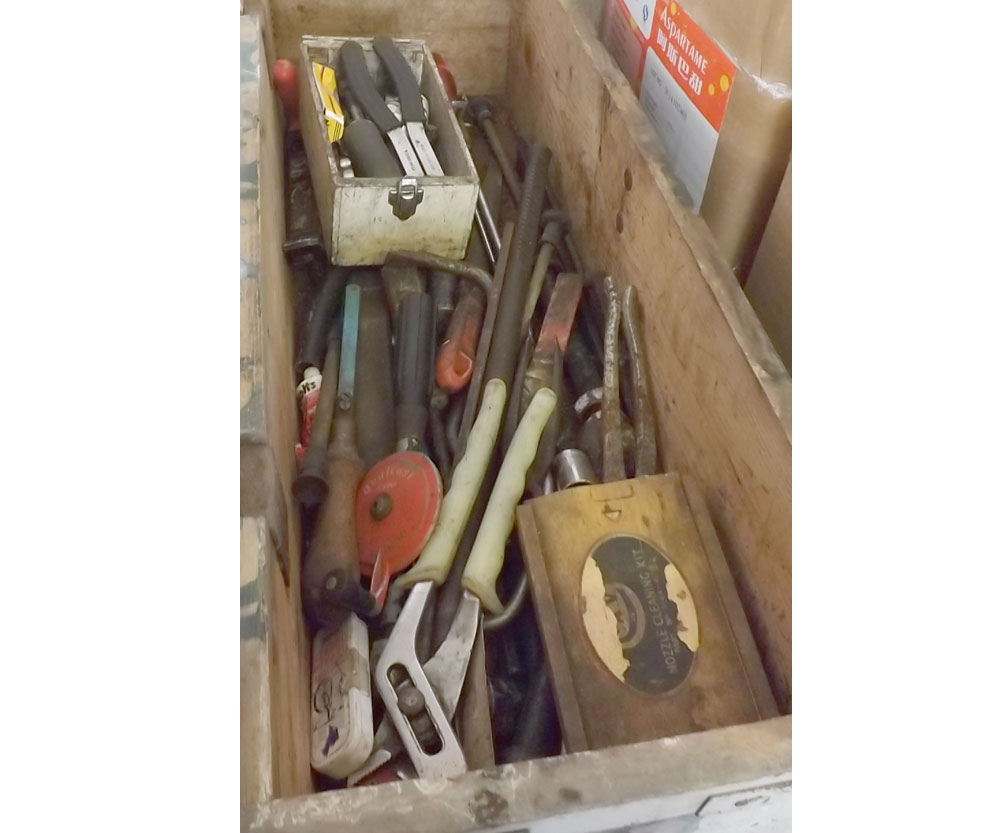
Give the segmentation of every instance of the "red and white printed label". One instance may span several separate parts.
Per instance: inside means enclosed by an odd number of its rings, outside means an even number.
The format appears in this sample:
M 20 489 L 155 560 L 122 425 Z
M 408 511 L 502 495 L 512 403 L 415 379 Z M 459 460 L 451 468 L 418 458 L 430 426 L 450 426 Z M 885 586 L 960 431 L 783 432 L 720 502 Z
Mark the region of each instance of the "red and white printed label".
M 657 0 L 621 0 L 629 12 L 638 29 L 647 40 L 650 37 Z
M 738 68 L 719 46 L 701 30 L 677 3 L 659 0 L 657 9 L 651 46 L 663 64 L 699 111 L 718 132 L 721 127 L 731 88 Z
M 658 0 L 643 63 L 639 94 L 640 102 L 649 115 L 668 153 L 672 172 L 695 210 L 700 209 L 731 90 L 737 74 L 737 67 L 725 52 L 673 0 Z

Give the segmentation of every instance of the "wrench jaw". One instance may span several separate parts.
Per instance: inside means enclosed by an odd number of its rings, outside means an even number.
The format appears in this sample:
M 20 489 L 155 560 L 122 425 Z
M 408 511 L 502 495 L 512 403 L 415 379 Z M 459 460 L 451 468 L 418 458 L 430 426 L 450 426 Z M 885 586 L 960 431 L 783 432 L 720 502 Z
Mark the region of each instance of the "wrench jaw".
M 464 590 L 463 595 L 449 631 L 438 650 L 423 667 L 432 688 L 436 693 L 445 714 L 450 720 L 455 714 L 467 671 L 473 645 L 480 621 L 480 604 L 478 598 Z M 393 721 L 386 716 L 382 721 L 375 736 L 374 751 L 360 768 L 348 777 L 348 786 L 354 786 L 403 752 L 404 748 Z
M 433 584 L 428 580 L 414 585 L 376 667 L 375 682 L 389 716 L 413 763 L 419 777 L 449 777 L 466 771 L 467 767 L 462 749 L 446 715 L 416 655 L 415 644 L 416 632 Z M 419 695 L 418 713 L 404 714 L 392 677 L 398 674 L 405 677 Z M 428 745 L 426 751 L 413 725 L 413 719 L 424 715 L 428 717 L 441 748 L 434 749 L 436 742 Z

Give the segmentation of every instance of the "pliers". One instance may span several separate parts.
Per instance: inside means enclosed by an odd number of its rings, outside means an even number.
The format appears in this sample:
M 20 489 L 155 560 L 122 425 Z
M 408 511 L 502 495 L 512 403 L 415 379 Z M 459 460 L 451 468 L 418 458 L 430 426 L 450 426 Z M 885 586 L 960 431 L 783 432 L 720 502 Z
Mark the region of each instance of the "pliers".
M 366 62 L 364 49 L 356 41 L 348 41 L 340 48 L 341 70 L 355 102 L 393 146 L 407 176 L 444 176 L 443 171 L 426 135 L 424 109 L 417 80 L 405 58 L 390 38 L 376 37 L 373 41 L 373 47 L 399 97 L 401 118 L 394 115 L 379 92 Z

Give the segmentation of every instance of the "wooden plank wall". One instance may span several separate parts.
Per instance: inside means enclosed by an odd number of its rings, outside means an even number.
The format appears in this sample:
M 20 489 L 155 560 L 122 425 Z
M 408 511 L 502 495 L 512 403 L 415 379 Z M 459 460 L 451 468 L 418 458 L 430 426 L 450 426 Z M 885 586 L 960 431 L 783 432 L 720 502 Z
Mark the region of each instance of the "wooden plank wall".
M 563 208 L 571 214 L 586 264 L 620 275 L 640 288 L 662 449 L 670 465 L 692 475 L 703 491 L 736 580 L 781 709 L 791 708 L 791 381 L 701 218 L 687 210 L 672 193 L 657 137 L 626 80 L 598 40 L 591 0 L 515 0 L 511 28 L 507 104 L 519 129 L 531 139 L 547 142 L 554 151 L 554 183 Z
M 500 93 L 506 88 L 507 50 L 511 5 L 509 0 L 369 0 L 347 4 L 341 0 L 270 0 L 276 55 L 298 62 L 298 41 L 304 35 L 354 36 L 383 34 L 398 37 L 412 37 L 426 40 L 434 51 L 442 54 L 460 89 L 484 93 Z
M 284 237 L 283 139 L 257 15 L 244 15 L 241 24 L 241 514 L 261 514 L 269 539 L 255 550 L 268 554 L 260 559 L 246 557 L 241 583 L 241 596 L 260 606 L 253 614 L 260 623 L 241 635 L 241 690 L 259 694 L 247 702 L 268 705 L 270 720 L 268 736 L 254 751 L 271 759 L 242 767 L 241 796 L 246 800 L 298 795 L 313 790 L 308 749 L 309 693 L 309 646 L 302 615 L 299 588 L 299 528 L 290 489 L 295 468 L 294 449 L 297 426 L 293 371 L 293 282 L 281 249 Z M 243 713 L 245 720 L 256 721 L 253 713 Z

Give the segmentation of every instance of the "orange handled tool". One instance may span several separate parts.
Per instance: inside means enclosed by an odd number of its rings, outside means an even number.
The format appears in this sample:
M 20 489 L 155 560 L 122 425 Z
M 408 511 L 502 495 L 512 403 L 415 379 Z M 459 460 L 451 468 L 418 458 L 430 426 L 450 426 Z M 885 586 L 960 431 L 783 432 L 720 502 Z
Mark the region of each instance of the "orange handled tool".
M 449 322 L 445 339 L 440 348 L 435 367 L 435 379 L 439 388 L 451 394 L 461 391 L 469 382 L 472 375 L 480 329 L 484 310 L 484 303 L 480 293 L 471 290 L 460 298 Z
M 287 122 L 287 130 L 299 130 L 299 115 L 297 81 L 295 65 L 287 59 L 279 59 L 274 62 L 273 73 L 274 85 L 282 104 Z

